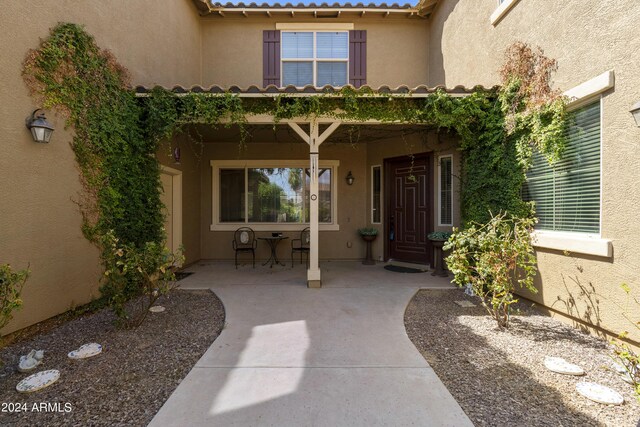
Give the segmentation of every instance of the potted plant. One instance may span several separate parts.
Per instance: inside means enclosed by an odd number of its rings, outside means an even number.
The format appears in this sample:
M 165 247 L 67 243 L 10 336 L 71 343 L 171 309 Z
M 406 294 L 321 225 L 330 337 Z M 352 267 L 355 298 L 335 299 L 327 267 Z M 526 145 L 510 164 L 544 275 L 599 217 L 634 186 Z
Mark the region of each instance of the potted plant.
M 367 228 L 361 228 L 357 230 L 363 240 L 366 242 L 366 256 L 362 264 L 367 265 L 375 265 L 375 261 L 372 256 L 371 244 L 376 238 L 378 233 L 378 229 L 369 227 Z
M 448 275 L 447 271 L 444 269 L 443 250 L 442 250 L 444 243 L 448 241 L 452 234 L 451 232 L 436 231 L 428 234 L 427 237 L 430 240 L 435 251 L 434 258 L 434 271 L 431 275 L 436 276 L 447 277 Z

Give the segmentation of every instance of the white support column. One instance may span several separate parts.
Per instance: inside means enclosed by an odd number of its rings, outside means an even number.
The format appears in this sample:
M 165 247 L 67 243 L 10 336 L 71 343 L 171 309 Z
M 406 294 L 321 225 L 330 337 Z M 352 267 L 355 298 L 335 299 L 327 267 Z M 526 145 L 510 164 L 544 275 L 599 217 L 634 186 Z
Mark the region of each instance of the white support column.
M 307 281 L 308 287 L 315 288 L 321 288 L 321 271 L 319 267 L 319 187 L 318 179 L 319 175 L 319 147 L 339 126 L 341 122 L 335 121 L 324 131 L 322 135 L 319 134 L 319 123 L 314 119 L 310 123 L 309 135 L 295 122 L 289 122 L 290 127 L 302 138 L 308 143 L 310 150 L 310 241 L 309 268 L 307 274 Z
M 310 122 L 310 136 L 309 140 L 310 156 L 310 252 L 309 269 L 307 273 L 307 281 L 308 287 L 317 288 L 321 287 L 321 272 L 319 266 L 319 207 L 318 194 L 319 190 L 318 179 L 319 173 L 318 169 L 319 161 L 319 124 L 315 121 Z

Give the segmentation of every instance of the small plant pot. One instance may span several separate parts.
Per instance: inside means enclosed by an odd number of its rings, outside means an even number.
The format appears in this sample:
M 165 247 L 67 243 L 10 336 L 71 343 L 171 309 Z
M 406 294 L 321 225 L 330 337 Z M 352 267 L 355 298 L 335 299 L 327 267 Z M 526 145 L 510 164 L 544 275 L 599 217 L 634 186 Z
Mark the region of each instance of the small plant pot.
M 371 243 L 376 239 L 377 235 L 361 235 L 361 237 L 366 243 L 366 256 L 362 263 L 364 265 L 375 265 L 376 263 L 372 256 Z

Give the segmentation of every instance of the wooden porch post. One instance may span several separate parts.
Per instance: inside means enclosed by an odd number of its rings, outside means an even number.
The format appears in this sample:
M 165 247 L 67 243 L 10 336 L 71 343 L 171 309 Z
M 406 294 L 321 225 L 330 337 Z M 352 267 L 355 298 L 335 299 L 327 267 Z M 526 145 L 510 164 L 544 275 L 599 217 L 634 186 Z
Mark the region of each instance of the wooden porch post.
M 319 173 L 319 147 L 337 128 L 341 124 L 338 121 L 334 122 L 324 131 L 322 135 L 319 134 L 319 125 L 316 119 L 310 122 L 309 136 L 304 132 L 296 122 L 288 122 L 292 129 L 308 143 L 310 151 L 310 251 L 309 268 L 307 272 L 307 285 L 311 288 L 321 288 L 321 271 L 319 267 L 319 189 L 318 181 Z

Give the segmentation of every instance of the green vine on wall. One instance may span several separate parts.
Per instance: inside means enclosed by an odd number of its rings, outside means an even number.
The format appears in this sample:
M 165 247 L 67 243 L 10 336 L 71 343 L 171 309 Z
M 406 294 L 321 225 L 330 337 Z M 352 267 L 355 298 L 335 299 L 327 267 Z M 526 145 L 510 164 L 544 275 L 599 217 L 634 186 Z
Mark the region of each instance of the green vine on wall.
M 84 219 L 83 232 L 90 241 L 100 244 L 100 239 L 111 229 L 122 242 L 142 248 L 147 241 L 162 242 L 163 238 L 158 163 L 154 156 L 158 146 L 156 141 L 145 137 L 140 119 L 142 111 L 130 87 L 128 74 L 111 53 L 98 47 L 93 38 L 80 26 L 73 24 L 60 24 L 51 30 L 50 36 L 42 41 L 38 49 L 29 52 L 24 63 L 23 76 L 29 89 L 43 104 L 44 108 L 52 108 L 63 114 L 66 119 L 66 125 L 74 130 L 72 146 L 78 165 L 83 191 L 77 201 Z

